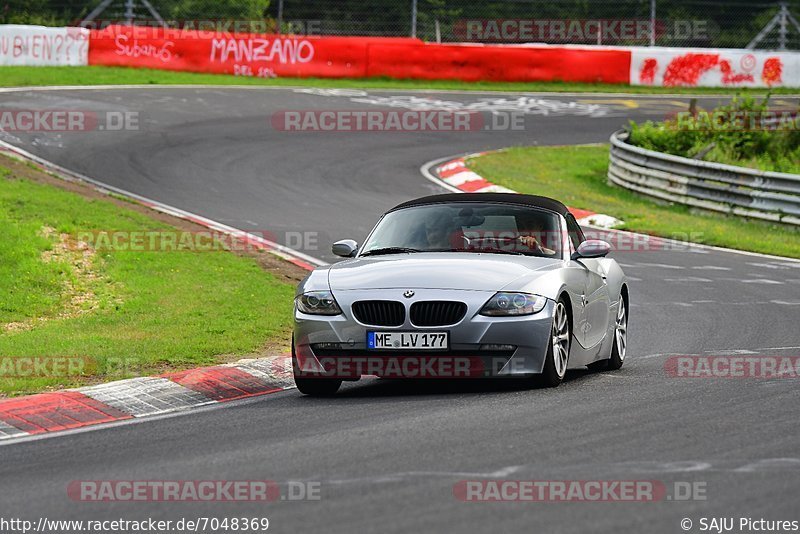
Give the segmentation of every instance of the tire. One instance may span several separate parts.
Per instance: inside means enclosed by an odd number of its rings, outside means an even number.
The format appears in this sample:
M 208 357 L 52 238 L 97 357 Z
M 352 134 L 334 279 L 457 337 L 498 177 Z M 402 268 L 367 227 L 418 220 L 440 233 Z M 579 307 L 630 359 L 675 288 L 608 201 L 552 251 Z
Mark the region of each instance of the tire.
M 305 395 L 322 397 L 335 395 L 342 383 L 342 379 L 320 378 L 298 377 L 295 374 L 295 383 L 299 391 Z
M 342 383 L 342 379 L 319 377 L 299 376 L 299 370 L 295 352 L 294 337 L 292 339 L 292 359 L 293 375 L 296 387 L 301 393 L 311 396 L 333 396 L 338 390 Z
M 542 373 L 538 377 L 538 382 L 545 387 L 555 387 L 561 384 L 565 375 L 568 364 L 571 344 L 571 324 L 565 299 L 561 298 L 556 302 L 545 364 Z
M 617 314 L 615 318 L 614 341 L 611 353 L 611 357 L 608 361 L 607 369 L 611 370 L 617 370 L 622 367 L 625 359 L 627 348 L 627 328 L 629 312 L 625 298 L 620 294 L 620 302 Z
M 591 371 L 596 372 L 600 372 L 608 370 L 609 359 L 603 359 L 591 363 L 586 366 Z

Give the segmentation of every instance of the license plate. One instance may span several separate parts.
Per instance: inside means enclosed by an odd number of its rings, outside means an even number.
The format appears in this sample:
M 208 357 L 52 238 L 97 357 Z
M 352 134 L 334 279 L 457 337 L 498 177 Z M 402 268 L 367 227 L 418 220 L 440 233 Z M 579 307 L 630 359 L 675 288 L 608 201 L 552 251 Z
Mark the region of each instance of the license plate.
M 388 349 L 397 350 L 447 350 L 449 346 L 449 332 L 367 332 L 367 349 L 382 350 Z

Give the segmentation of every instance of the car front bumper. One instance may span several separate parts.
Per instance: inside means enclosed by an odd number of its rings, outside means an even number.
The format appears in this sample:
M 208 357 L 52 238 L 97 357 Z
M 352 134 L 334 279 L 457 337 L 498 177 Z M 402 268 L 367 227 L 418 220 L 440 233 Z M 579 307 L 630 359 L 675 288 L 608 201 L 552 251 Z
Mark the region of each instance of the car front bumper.
M 334 295 L 343 313 L 336 316 L 307 315 L 295 309 L 294 316 L 293 359 L 296 375 L 307 377 L 323 376 L 354 380 L 365 374 L 397 378 L 475 378 L 523 376 L 541 373 L 547 352 L 555 303 L 548 300 L 543 310 L 533 315 L 510 317 L 490 317 L 478 315 L 484 304 L 493 296 L 495 292 L 416 289 L 414 301 L 431 300 L 454 300 L 466 303 L 468 308 L 465 317 L 455 325 L 436 327 L 418 327 L 410 323 L 408 309 L 412 301 L 406 301 L 406 322 L 399 327 L 382 327 L 365 325 L 356 320 L 351 311 L 352 303 L 361 300 L 387 300 L 386 291 L 368 290 L 338 291 Z M 444 351 L 405 350 L 367 350 L 367 333 L 372 332 L 435 332 L 447 331 L 449 335 L 449 349 Z

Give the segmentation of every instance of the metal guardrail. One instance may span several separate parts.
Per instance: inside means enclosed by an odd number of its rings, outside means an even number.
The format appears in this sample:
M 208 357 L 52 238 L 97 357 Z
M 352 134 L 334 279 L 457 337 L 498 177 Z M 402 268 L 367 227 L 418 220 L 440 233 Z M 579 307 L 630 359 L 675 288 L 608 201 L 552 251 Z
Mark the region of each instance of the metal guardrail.
M 626 142 L 629 133 L 621 130 L 612 134 L 608 174 L 610 182 L 621 187 L 662 200 L 735 215 L 796 225 L 800 225 L 800 175 L 765 171 L 698 160 L 656 152 L 631 145 Z

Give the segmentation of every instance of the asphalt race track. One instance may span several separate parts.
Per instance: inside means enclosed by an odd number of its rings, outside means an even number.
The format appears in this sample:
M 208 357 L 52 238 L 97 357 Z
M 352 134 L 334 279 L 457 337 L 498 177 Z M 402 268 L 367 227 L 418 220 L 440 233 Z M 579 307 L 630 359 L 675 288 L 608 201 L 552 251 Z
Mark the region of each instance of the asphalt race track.
M 613 373 L 570 372 L 560 388 L 529 390 L 507 383 L 412 383 L 373 379 L 346 385 L 334 399 L 308 399 L 294 390 L 190 413 L 0 445 L 0 493 L 4 515 L 33 519 L 179 519 L 183 517 L 269 517 L 271 530 L 282 532 L 617 532 L 622 531 L 681 532 L 680 520 L 710 517 L 798 520 L 797 496 L 800 491 L 800 396 L 797 379 L 742 380 L 670 378 L 663 368 L 670 355 L 800 355 L 800 262 L 698 248 L 615 253 L 630 278 L 632 304 L 628 359 L 623 370 Z M 145 88 L 141 89 L 30 91 L 0 93 L 1 107 L 31 109 L 125 110 L 139 112 L 139 131 L 20 134 L 0 131 L 0 139 L 92 178 L 245 230 L 265 232 L 291 246 L 297 234 L 309 236 L 302 251 L 330 262 L 329 242 L 348 236 L 361 240 L 382 211 L 404 200 L 442 190 L 419 173 L 420 166 L 433 159 L 514 145 L 604 142 L 627 119 L 659 118 L 687 107 L 686 97 L 599 96 L 415 93 L 396 91 L 322 94 L 288 89 Z M 476 109 L 514 105 L 526 113 L 523 129 L 445 133 L 286 132 L 274 128 L 269 116 L 283 110 L 363 109 L 424 106 L 426 97 Z M 320 501 L 256 503 L 91 503 L 71 501 L 65 488 L 73 480 L 131 480 L 307 480 L 321 484 Z M 675 481 L 706 483 L 706 500 L 623 503 L 467 503 L 454 498 L 453 487 L 458 481 L 488 478 L 524 480 L 658 480 L 671 491 Z M 708 107 L 715 99 L 700 99 Z

